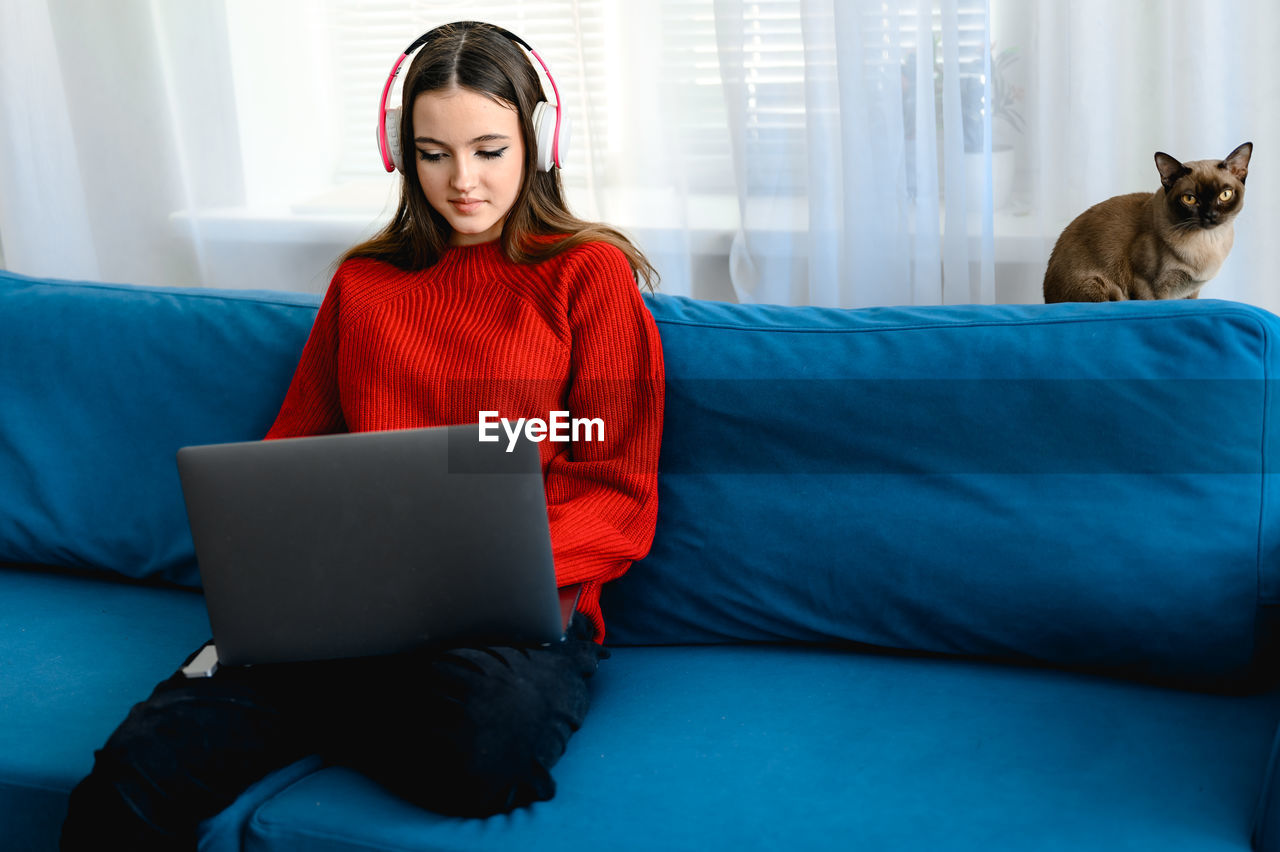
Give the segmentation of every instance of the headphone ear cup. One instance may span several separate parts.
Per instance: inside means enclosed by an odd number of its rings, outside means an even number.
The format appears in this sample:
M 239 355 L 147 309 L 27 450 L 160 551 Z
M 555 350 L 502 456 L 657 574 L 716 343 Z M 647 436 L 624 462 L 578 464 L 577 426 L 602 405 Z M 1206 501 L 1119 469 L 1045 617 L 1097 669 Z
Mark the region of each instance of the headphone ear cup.
M 397 107 L 386 110 L 384 130 L 388 150 L 397 171 L 403 174 L 404 168 L 400 140 L 400 121 L 401 109 Z
M 551 171 L 556 165 L 556 112 L 555 108 L 545 100 L 537 103 L 534 108 L 532 120 L 537 149 L 536 155 L 537 170 L 545 172 Z M 561 161 L 563 161 L 563 149 L 561 149 Z

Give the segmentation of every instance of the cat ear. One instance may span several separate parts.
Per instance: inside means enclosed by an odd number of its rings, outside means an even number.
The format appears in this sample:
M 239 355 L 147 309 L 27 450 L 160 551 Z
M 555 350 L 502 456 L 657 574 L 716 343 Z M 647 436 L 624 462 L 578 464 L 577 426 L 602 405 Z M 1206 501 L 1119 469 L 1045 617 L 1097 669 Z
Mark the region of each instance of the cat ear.
M 1154 156 L 1157 167 L 1161 177 L 1162 184 L 1166 190 L 1170 189 L 1174 182 L 1179 178 L 1190 171 L 1179 161 L 1173 157 L 1163 152 L 1156 152 Z
M 1251 142 L 1246 142 L 1235 149 L 1219 164 L 1219 168 L 1226 168 L 1244 184 L 1247 175 L 1249 163 L 1253 146 Z

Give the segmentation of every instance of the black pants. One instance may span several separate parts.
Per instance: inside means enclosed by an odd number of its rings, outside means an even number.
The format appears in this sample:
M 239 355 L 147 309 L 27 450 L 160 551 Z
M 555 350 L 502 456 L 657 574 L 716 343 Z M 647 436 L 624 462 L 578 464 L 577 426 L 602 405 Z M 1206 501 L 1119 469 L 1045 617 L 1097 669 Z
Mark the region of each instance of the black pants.
M 96 755 L 93 770 L 73 791 L 62 836 L 63 850 L 100 849 L 106 837 L 114 848 L 141 850 L 196 849 L 198 823 L 224 809 L 249 785 L 273 771 L 316 752 L 330 763 L 360 770 L 392 792 L 427 809 L 452 815 L 487 816 L 553 797 L 555 786 L 549 772 L 582 722 L 588 707 L 587 681 L 607 652 L 591 640 L 591 624 L 577 614 L 564 641 L 554 646 L 457 648 L 358 660 L 220 669 L 213 678 L 187 679 L 179 673 L 158 685 L 147 700 L 137 705 Z

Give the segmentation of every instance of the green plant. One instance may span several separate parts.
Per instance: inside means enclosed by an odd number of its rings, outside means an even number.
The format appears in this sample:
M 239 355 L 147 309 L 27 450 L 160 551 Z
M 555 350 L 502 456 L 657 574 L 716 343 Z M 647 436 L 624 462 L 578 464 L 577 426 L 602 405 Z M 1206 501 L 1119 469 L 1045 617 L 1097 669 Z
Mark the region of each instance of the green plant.
M 961 109 L 965 151 L 982 151 L 987 90 L 983 57 L 960 62 L 959 76 Z M 1025 121 L 1018 108 L 1023 96 L 1022 88 L 1011 84 L 1009 71 L 1019 58 L 1017 48 L 1006 48 L 998 52 L 992 44 L 990 55 L 990 99 L 992 120 L 1002 119 L 1013 131 L 1020 133 L 1025 130 Z M 902 68 L 906 138 L 914 138 L 916 93 L 915 52 L 904 57 Z M 944 121 L 943 64 L 940 37 L 935 33 L 932 43 L 934 103 L 936 114 L 936 126 L 941 130 Z
M 1018 61 L 1017 48 L 1005 48 L 997 54 L 993 44 L 991 58 L 992 119 L 1001 118 L 1016 132 L 1021 133 L 1025 130 L 1025 122 L 1017 107 L 1023 96 L 1023 88 L 1012 85 L 1008 78 L 1008 69 Z

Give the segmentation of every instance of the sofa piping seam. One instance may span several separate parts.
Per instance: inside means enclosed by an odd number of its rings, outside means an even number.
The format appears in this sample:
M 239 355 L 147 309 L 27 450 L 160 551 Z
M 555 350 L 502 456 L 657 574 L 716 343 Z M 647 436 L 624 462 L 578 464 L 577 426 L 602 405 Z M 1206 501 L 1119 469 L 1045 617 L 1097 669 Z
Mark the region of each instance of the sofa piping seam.
M 289 834 L 317 839 L 336 840 L 376 852 L 411 852 L 410 848 L 399 845 L 390 847 L 382 843 L 373 846 L 367 841 L 342 833 L 317 831 L 304 823 L 289 822 L 286 829 Z M 264 833 L 278 837 L 283 836 L 285 823 L 273 822 L 261 816 L 262 810 L 276 799 L 292 790 L 295 786 L 332 767 L 324 765 L 317 770 L 302 776 L 278 791 L 255 807 L 246 826 L 246 832 L 252 827 Z
M 18 783 L 14 781 L 6 779 L 0 779 L 0 787 L 6 788 L 16 791 L 30 791 L 34 790 L 43 793 L 50 793 L 65 796 L 69 794 L 69 789 L 65 787 L 42 783 L 34 781 L 29 783 Z
M 315 294 L 300 293 L 297 301 L 280 298 L 273 298 L 257 295 L 276 291 L 256 290 L 229 291 L 219 288 L 209 288 L 209 292 L 200 292 L 198 288 L 155 287 L 104 282 L 52 281 L 41 279 L 28 279 L 31 285 L 53 289 L 71 287 L 153 295 L 187 297 L 226 303 L 236 303 L 243 302 L 290 307 L 306 308 L 314 311 L 319 305 L 310 301 Z M 24 279 L 14 278 L 20 282 Z
M 712 328 L 721 330 L 778 333 L 833 333 L 837 334 L 946 329 L 1009 327 L 1032 325 L 1144 321 L 1159 319 L 1193 317 L 1239 317 L 1257 324 L 1257 317 L 1249 311 L 1224 306 L 1220 308 L 1195 313 L 1183 312 L 1152 311 L 1143 316 L 1139 315 L 1100 317 L 1041 318 L 998 321 L 987 320 L 961 323 L 900 324 L 887 326 L 848 328 L 806 327 L 781 327 L 765 325 L 743 325 L 721 322 L 710 322 L 654 317 L 656 323 L 698 328 Z
M 265 826 L 267 824 L 260 820 L 261 811 L 279 797 L 289 792 L 297 785 L 328 768 L 325 764 L 296 778 L 285 786 L 277 790 L 253 807 L 252 811 L 244 826 L 241 838 L 242 847 L 244 840 L 244 835 L 252 826 L 259 825 Z M 302 761 L 308 759 L 304 757 Z
M 1259 612 L 1264 600 L 1264 534 L 1266 509 L 1268 474 L 1267 459 L 1270 399 L 1270 379 L 1269 360 L 1271 345 L 1271 336 L 1263 323 L 1257 323 L 1263 342 L 1263 396 L 1262 426 L 1260 438 L 1260 485 L 1256 559 L 1257 604 L 1254 610 L 1254 655 L 1257 653 L 1257 636 Z

